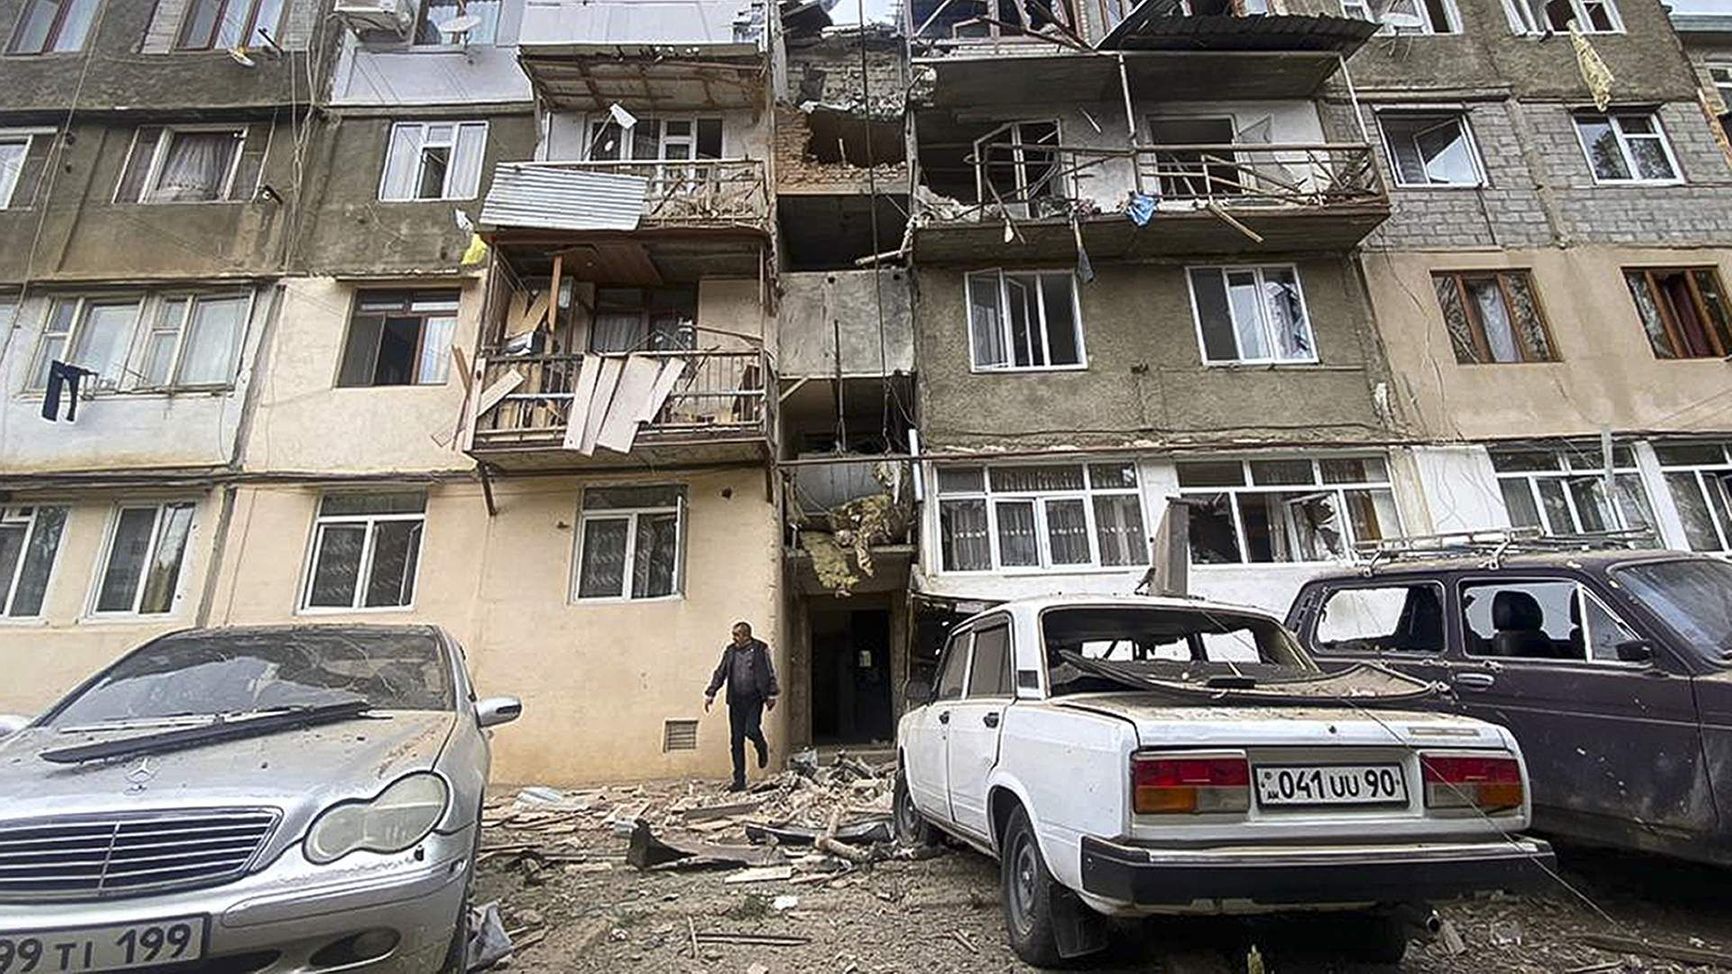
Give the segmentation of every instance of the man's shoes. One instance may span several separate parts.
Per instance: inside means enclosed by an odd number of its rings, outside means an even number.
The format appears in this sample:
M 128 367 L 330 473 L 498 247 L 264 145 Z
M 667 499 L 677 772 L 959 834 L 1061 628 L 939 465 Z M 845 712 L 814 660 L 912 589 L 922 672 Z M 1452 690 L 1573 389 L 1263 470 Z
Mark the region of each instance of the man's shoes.
M 731 793 L 737 793 L 746 791 L 747 787 L 745 783 L 736 781 L 728 786 L 724 791 Z
M 766 768 L 768 760 L 768 753 L 766 748 L 760 746 L 757 749 L 757 765 L 760 770 Z

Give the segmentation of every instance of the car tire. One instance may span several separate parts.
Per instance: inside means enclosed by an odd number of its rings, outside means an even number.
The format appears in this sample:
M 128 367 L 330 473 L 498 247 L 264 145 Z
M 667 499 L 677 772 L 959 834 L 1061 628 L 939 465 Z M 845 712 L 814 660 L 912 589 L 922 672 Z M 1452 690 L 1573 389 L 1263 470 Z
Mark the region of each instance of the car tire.
M 1024 961 L 1037 967 L 1059 967 L 1064 959 L 1059 950 L 1053 916 L 1053 899 L 1061 893 L 1058 884 L 1046 866 L 1035 833 L 1024 809 L 1017 805 L 1007 822 L 1000 845 L 1001 884 L 1008 940 L 1015 953 Z
M 913 803 L 905 771 L 899 769 L 894 783 L 892 813 L 892 822 L 896 840 L 902 845 L 919 848 L 933 846 L 938 842 L 937 831 L 921 814 Z
M 1405 957 L 1412 931 L 1408 924 L 1392 913 L 1373 912 L 1355 917 L 1351 922 L 1342 924 L 1338 942 L 1347 945 L 1343 951 L 1350 960 L 1380 965 L 1399 965 Z

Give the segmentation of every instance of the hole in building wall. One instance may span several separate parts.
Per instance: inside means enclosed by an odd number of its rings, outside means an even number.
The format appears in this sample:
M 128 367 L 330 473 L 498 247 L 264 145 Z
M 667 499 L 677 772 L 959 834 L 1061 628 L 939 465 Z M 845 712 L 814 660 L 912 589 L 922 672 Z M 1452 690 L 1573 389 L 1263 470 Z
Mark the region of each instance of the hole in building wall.
M 666 720 L 664 724 L 663 752 L 668 752 L 697 750 L 698 720 Z
M 807 116 L 810 135 L 807 147 L 808 156 L 820 163 L 849 165 L 860 167 L 900 164 L 906 158 L 902 122 L 897 119 L 876 119 L 820 107 L 812 110 Z
M 778 197 L 778 221 L 790 271 L 854 270 L 859 259 L 900 247 L 905 230 L 907 201 L 906 195 L 824 194 L 783 194 Z

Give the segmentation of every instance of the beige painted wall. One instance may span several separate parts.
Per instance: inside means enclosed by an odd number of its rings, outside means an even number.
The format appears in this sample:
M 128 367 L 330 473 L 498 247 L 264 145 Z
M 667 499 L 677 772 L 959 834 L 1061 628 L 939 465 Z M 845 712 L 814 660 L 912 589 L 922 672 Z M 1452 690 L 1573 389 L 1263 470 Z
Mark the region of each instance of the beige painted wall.
M 703 716 L 702 691 L 734 619 L 748 619 L 774 645 L 778 670 L 787 670 L 779 631 L 779 530 L 761 469 L 746 468 L 644 478 L 528 477 L 495 482 L 499 515 L 489 518 L 478 484 L 463 483 L 430 488 L 415 602 L 411 610 L 302 614 L 295 613 L 318 496 L 317 489 L 294 486 L 246 487 L 237 499 L 229 550 L 212 608 L 213 625 L 306 621 L 427 622 L 446 626 L 464 643 L 480 694 L 517 694 L 525 701 L 525 717 L 495 733 L 495 781 L 561 784 L 688 775 L 725 776 L 729 768 L 725 706 Z M 580 487 L 626 482 L 683 483 L 688 496 L 683 597 L 667 600 L 602 604 L 569 600 L 576 518 Z M 697 752 L 661 752 L 664 720 L 701 718 Z M 765 725 L 777 754 L 784 752 L 780 710 Z
M 250 470 L 333 473 L 471 469 L 472 461 L 451 445 L 463 401 L 463 387 L 454 364 L 445 384 L 337 389 L 336 382 L 357 283 L 317 277 L 288 279 L 285 304 L 266 354 L 251 433 L 245 445 L 245 467 Z M 476 278 L 424 280 L 408 286 L 424 288 L 461 287 L 463 294 L 453 344 L 473 356 L 483 292 Z M 368 287 L 396 287 L 390 282 L 366 282 Z
M 70 506 L 40 618 L 0 620 L 0 661 L 4 661 L 7 677 L 0 680 L 0 713 L 34 714 L 129 649 L 161 633 L 193 625 L 206 576 L 220 503 L 218 493 L 196 491 L 170 494 L 106 494 L 18 496 L 13 503 Z M 122 617 L 94 617 L 88 611 L 105 553 L 105 543 L 116 501 L 139 502 L 189 499 L 198 501 L 173 611 L 162 615 Z
M 1657 360 L 1622 276 L 1623 267 L 1718 265 L 1723 280 L 1732 282 L 1732 251 L 1721 249 L 1670 249 L 1597 246 L 1576 248 L 1474 252 L 1367 253 L 1364 262 L 1377 320 L 1402 397 L 1413 407 L 1426 434 L 1437 439 L 1532 437 L 1597 434 L 1604 425 L 1615 431 L 1724 429 L 1725 407 L 1691 408 L 1724 390 L 1732 379 L 1732 365 L 1717 359 Z M 1458 365 L 1432 285 L 1432 271 L 1505 268 L 1529 268 L 1561 361 L 1550 363 Z

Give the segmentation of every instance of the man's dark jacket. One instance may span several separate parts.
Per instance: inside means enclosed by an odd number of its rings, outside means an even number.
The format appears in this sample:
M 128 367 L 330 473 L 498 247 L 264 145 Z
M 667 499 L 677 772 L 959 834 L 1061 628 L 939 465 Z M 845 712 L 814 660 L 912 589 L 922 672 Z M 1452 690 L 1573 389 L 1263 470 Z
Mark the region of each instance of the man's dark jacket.
M 754 637 L 744 650 L 738 650 L 731 642 L 724 648 L 720 662 L 714 672 L 705 694 L 714 696 L 724 683 L 729 684 L 728 697 L 730 702 L 737 700 L 766 700 L 779 694 L 779 685 L 769 657 L 768 645 Z

